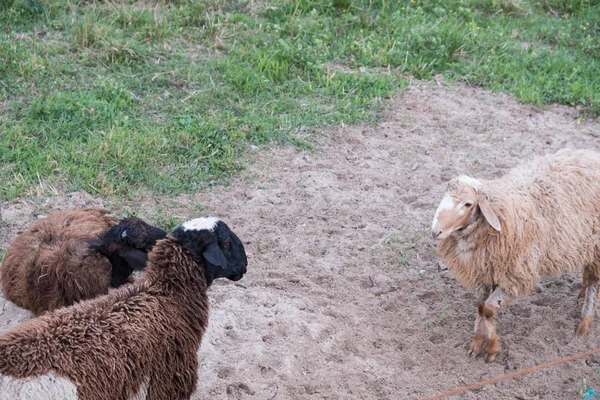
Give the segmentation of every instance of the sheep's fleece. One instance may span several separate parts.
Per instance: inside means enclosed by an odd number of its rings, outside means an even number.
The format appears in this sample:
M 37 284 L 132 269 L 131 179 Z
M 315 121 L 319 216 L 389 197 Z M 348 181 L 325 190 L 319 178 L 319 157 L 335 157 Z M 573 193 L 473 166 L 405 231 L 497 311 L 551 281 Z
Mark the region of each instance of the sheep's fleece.
M 458 231 L 440 241 L 437 253 L 446 260 L 450 269 L 465 287 L 483 289 L 487 287 L 498 286 L 511 295 L 517 296 L 529 294 L 538 285 L 541 276 L 554 276 L 586 267 L 597 276 L 600 276 L 600 154 L 587 150 L 573 150 L 565 149 L 553 154 L 536 158 L 532 161 L 513 169 L 506 175 L 498 179 L 481 182 L 501 225 L 501 231 L 497 231 L 481 217 L 472 224 L 479 224 L 462 232 Z M 448 193 L 456 189 L 458 182 L 454 180 L 448 183 Z

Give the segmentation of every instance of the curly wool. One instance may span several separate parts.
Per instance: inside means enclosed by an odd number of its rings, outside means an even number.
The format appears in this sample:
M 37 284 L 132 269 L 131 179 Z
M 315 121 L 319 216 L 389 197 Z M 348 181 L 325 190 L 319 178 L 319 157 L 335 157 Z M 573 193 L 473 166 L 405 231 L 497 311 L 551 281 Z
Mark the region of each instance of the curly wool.
M 45 219 L 36 222 L 26 231 L 17 237 L 11 246 L 0 268 L 0 279 L 3 291 L 8 299 L 21 307 L 28 309 L 36 314 L 70 305 L 82 300 L 107 293 L 110 285 L 112 265 L 107 258 L 91 249 L 88 243 L 97 239 L 99 235 L 117 224 L 116 218 L 110 216 L 108 210 L 100 209 L 82 209 L 73 211 L 59 212 L 51 214 Z
M 496 286 L 514 296 L 526 295 L 536 287 L 541 277 L 559 275 L 565 272 L 579 270 L 585 267 L 600 277 L 600 154 L 587 150 L 572 150 L 566 149 L 551 155 L 536 158 L 529 163 L 515 168 L 506 175 L 496 180 L 481 181 L 502 227 L 501 231 L 494 230 L 481 215 L 465 232 L 455 232 L 439 243 L 437 251 L 464 286 L 479 289 Z M 448 186 L 448 193 L 459 190 L 461 183 L 453 180 Z
M 148 399 L 189 399 L 197 384 L 197 351 L 208 324 L 209 305 L 206 293 L 207 288 L 202 260 L 178 244 L 177 239 L 169 238 L 158 242 L 150 255 L 150 262 L 144 282 L 123 287 L 107 295 L 49 313 L 26 323 L 0 337 L 0 392 L 11 390 L 10 386 L 2 387 L 2 379 L 23 380 L 39 377 L 44 378 L 49 374 L 64 378 L 76 386 L 78 398 L 84 400 L 107 400 L 128 399 L 141 394 Z

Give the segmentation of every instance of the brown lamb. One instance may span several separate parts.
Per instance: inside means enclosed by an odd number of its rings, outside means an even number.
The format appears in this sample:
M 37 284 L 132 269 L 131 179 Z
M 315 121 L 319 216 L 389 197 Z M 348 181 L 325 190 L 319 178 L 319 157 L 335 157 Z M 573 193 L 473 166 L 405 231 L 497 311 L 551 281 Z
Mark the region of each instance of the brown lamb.
M 107 295 L 49 313 L 30 321 L 0 337 L 0 399 L 3 393 L 11 399 L 31 398 L 35 395 L 45 393 L 62 399 L 105 400 L 144 398 L 157 400 L 172 399 L 189 399 L 196 388 L 198 363 L 197 352 L 208 323 L 209 304 L 206 291 L 213 279 L 221 277 L 237 280 L 245 274 L 247 262 L 242 243 L 222 221 L 214 219 L 213 229 L 186 229 L 185 224 L 167 238 L 159 241 L 149 255 L 149 264 L 143 282 L 123 287 Z
M 117 287 L 127 282 L 134 269 L 141 269 L 146 266 L 147 252 L 158 239 L 166 236 L 166 232 L 151 226 L 134 217 L 126 218 L 119 222 L 104 209 L 81 209 L 49 214 L 47 218 L 36 222 L 28 229 L 16 238 L 9 250 L 0 269 L 0 280 L 6 297 L 16 304 L 37 314 L 63 307 L 107 293 L 110 286 Z

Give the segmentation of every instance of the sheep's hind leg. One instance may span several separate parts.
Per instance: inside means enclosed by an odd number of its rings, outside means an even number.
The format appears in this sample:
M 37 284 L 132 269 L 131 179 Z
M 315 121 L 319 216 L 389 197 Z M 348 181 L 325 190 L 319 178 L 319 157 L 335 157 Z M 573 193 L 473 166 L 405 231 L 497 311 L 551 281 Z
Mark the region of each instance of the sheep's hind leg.
M 587 268 L 583 270 L 582 284 L 582 288 L 580 290 L 578 297 L 578 299 L 584 298 L 586 293 L 586 289 L 588 284 L 589 278 L 589 271 Z
M 500 307 L 506 307 L 513 297 L 503 292 L 500 288 L 496 288 L 484 302 L 480 300 L 478 306 L 478 314 L 475 324 L 475 336 L 468 349 L 468 354 L 474 357 L 480 354 L 482 351 L 485 352 L 487 361 L 490 362 L 494 361 L 501 348 L 501 342 L 496 332 L 496 316 Z
M 594 275 L 588 272 L 587 277 L 587 282 L 585 282 L 587 268 L 584 272 L 585 294 L 585 298 L 580 321 L 577 328 L 576 333 L 582 335 L 589 335 L 594 316 L 594 309 L 600 284 L 600 280 Z

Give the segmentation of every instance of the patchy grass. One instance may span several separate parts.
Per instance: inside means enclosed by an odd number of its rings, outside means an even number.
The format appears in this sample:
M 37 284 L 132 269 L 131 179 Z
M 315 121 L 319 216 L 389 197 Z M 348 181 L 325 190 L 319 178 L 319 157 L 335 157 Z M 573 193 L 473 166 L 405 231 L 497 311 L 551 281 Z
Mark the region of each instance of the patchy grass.
M 405 1 L 363 0 L 279 0 L 261 9 L 253 8 L 254 2 L 235 0 L 181 0 L 169 2 L 116 2 L 48 0 L 17 0 L 0 14 L 0 195 L 4 199 L 63 190 L 84 189 L 96 195 L 137 195 L 142 192 L 177 194 L 223 180 L 244 166 L 242 157 L 247 146 L 276 142 L 305 146 L 305 139 L 321 126 L 376 120 L 386 99 L 407 85 L 406 77 L 458 80 L 516 94 L 521 100 L 539 105 L 558 103 L 579 106 L 589 114 L 600 115 L 600 81 L 599 40 L 600 6 L 597 2 L 558 0 L 534 1 L 519 0 Z
M 383 243 L 390 248 L 397 254 L 398 260 L 398 266 L 405 267 L 411 264 L 411 261 L 414 261 L 421 249 L 422 243 L 422 239 L 419 234 L 415 234 L 412 238 L 405 239 L 400 236 L 391 236 L 385 239 Z
M 447 307 L 444 307 L 442 311 L 442 312 L 437 319 L 438 320 L 431 321 L 426 324 L 426 328 L 428 329 L 432 329 L 436 327 L 444 327 L 446 323 L 447 311 L 446 313 Z

